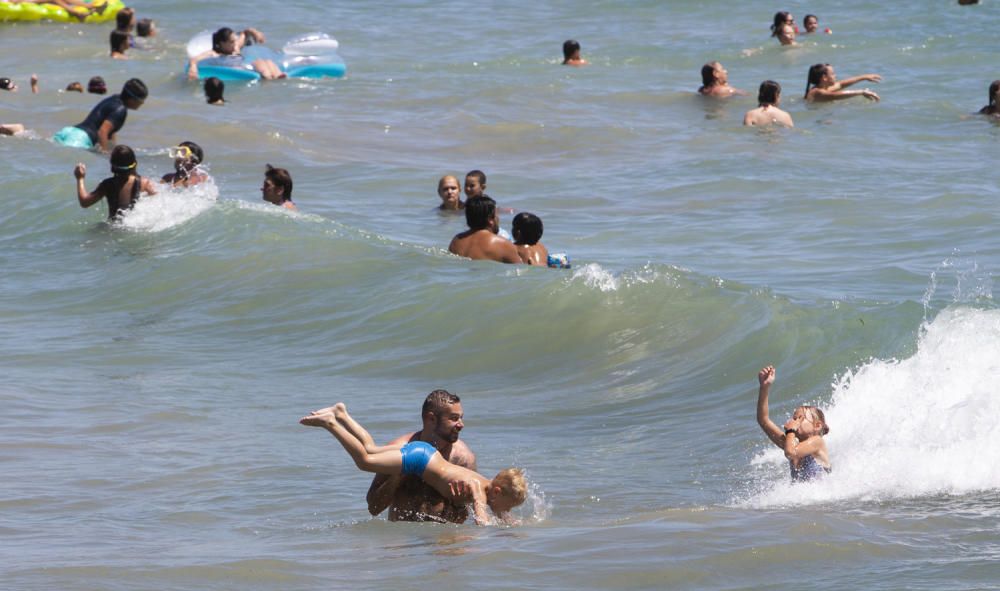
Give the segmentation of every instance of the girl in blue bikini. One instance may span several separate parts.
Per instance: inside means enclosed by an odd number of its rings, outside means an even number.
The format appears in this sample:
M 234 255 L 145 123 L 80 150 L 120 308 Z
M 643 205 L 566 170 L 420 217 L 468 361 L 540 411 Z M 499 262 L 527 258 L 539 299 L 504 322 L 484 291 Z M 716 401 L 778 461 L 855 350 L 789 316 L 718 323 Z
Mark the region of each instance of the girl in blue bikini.
M 823 436 L 829 432 L 823 411 L 813 406 L 801 406 L 796 409 L 791 419 L 781 429 L 769 417 L 768 400 L 770 387 L 774 382 L 776 373 L 774 366 L 766 366 L 758 373 L 758 380 L 760 385 L 757 406 L 757 422 L 771 441 L 783 450 L 789 461 L 793 481 L 809 481 L 828 473 L 832 470 Z

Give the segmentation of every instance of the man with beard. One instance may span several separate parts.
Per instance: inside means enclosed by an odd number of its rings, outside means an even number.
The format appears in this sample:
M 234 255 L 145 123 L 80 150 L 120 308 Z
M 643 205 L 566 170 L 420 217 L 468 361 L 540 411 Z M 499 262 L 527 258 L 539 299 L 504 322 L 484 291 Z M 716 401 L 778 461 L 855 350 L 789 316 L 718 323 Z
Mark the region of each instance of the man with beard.
M 374 517 L 389 507 L 389 521 L 428 521 L 462 523 L 468 518 L 468 508 L 452 504 L 419 478 L 414 476 L 398 476 L 376 475 L 367 494 L 368 509 Z M 463 427 L 463 412 L 459 397 L 444 390 L 436 390 L 427 395 L 422 408 L 422 430 L 401 436 L 392 441 L 387 445 L 402 445 L 409 442 L 422 441 L 432 444 L 445 459 L 452 463 L 476 471 L 476 457 L 464 442 L 458 441 L 459 433 Z

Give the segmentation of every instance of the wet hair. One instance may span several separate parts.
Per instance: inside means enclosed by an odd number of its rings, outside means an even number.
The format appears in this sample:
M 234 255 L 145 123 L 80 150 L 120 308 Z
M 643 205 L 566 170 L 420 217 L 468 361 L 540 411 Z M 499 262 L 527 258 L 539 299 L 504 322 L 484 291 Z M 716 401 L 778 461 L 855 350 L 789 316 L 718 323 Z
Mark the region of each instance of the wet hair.
M 111 32 L 109 37 L 111 52 L 124 53 L 129 49 L 129 37 L 128 33 L 120 30 L 115 30 Z
M 820 432 L 821 435 L 825 435 L 829 433 L 829 428 L 825 419 L 825 415 L 822 410 L 815 406 L 803 405 L 801 408 L 812 414 L 814 418 L 818 420 L 821 425 Z
M 817 16 L 812 14 L 806 14 L 803 20 L 803 24 L 809 20 L 811 18 L 816 20 L 818 25 L 819 20 Z
M 477 178 L 481 187 L 485 187 L 487 180 L 486 174 L 479 170 L 472 170 L 466 174 L 466 178 L 473 177 Z
M 138 36 L 143 37 L 148 37 L 152 31 L 154 24 L 153 20 L 148 18 L 143 19 L 139 20 L 136 26 L 136 32 Z
M 716 66 L 721 64 L 719 62 L 715 61 L 704 64 L 701 70 L 702 81 L 703 87 L 708 87 L 713 86 L 716 82 L 715 72 Z
M 776 37 L 781 28 L 787 21 L 789 16 L 789 12 L 781 11 L 782 12 L 777 12 L 774 16 L 773 24 L 771 26 L 772 33 L 771 37 Z
M 421 414 L 434 413 L 440 411 L 446 406 L 459 403 L 461 402 L 459 396 L 442 389 L 436 389 L 427 396 L 422 406 Z
M 564 61 L 570 59 L 576 52 L 580 51 L 581 47 L 578 41 L 571 39 L 566 41 L 565 41 L 563 45 Z
M 64 89 L 67 91 L 78 92 L 82 93 L 84 90 L 80 82 L 72 82 Z
M 216 77 L 208 77 L 204 83 L 204 91 L 206 96 L 207 102 L 212 103 L 220 101 L 224 101 L 223 95 L 225 87 L 224 82 L 220 79 Z
M 143 101 L 148 97 L 148 90 L 145 84 L 140 80 L 136 78 L 132 78 L 125 83 L 122 90 L 121 95 L 123 99 L 131 98 Z
M 223 27 L 214 32 L 212 36 L 212 47 L 215 52 L 222 53 L 221 48 L 221 44 L 225 42 L 234 34 L 233 30 L 227 27 Z
M 488 196 L 482 195 L 483 196 L 473 197 L 466 202 L 465 214 L 468 227 L 473 230 L 487 229 L 496 213 L 496 202 Z
M 128 146 L 123 144 L 118 144 L 112 150 L 110 156 L 110 163 L 113 176 L 110 190 L 112 195 L 117 195 L 132 176 L 137 176 L 137 162 L 134 151 Z
M 126 7 L 120 10 L 116 15 L 116 29 L 126 33 L 132 29 L 132 23 L 135 13 L 134 9 Z
M 523 470 L 516 468 L 508 468 L 498 473 L 490 483 L 491 486 L 498 486 L 502 494 L 510 498 L 513 502 L 513 506 L 521 505 L 526 500 L 527 494 L 527 485 Z
M 758 103 L 761 105 L 772 105 L 776 104 L 782 88 L 778 82 L 770 80 L 765 80 L 760 84 L 758 96 Z
M 512 235 L 517 242 L 532 245 L 536 244 L 542 236 L 543 232 L 543 225 L 542 220 L 537 216 L 528 212 L 523 212 L 516 215 L 512 221 Z
M 290 174 L 286 169 L 274 167 L 267 163 L 266 168 L 265 176 L 272 181 L 273 184 L 282 189 L 283 193 L 283 201 L 292 201 L 291 197 L 293 185 L 292 179 Z
M 103 78 L 99 76 L 93 76 L 88 82 L 88 86 L 87 91 L 90 93 L 98 94 L 102 95 L 107 93 L 107 86 Z
M 988 94 L 989 92 L 988 100 L 988 104 L 994 107 L 998 106 L 996 98 L 998 91 L 1000 91 L 1000 80 L 994 80 L 989 87 Z
M 191 141 L 184 141 L 177 145 L 187 147 L 191 150 L 193 158 L 196 164 L 202 164 L 204 157 L 204 153 L 202 148 L 197 144 Z
M 14 84 L 10 78 L 5 77 L 0 79 L 0 90 L 10 90 L 13 88 Z
M 812 87 L 818 84 L 829 68 L 829 64 L 815 64 L 809 68 L 806 91 L 804 96 L 807 98 L 809 92 Z

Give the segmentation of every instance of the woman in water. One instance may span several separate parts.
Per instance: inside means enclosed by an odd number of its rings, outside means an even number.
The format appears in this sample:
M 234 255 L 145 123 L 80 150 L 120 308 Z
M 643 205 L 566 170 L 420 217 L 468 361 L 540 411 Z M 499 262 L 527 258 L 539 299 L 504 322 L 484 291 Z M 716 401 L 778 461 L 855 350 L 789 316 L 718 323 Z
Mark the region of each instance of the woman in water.
M 224 27 L 212 34 L 212 48 L 190 59 L 188 73 L 189 79 L 198 79 L 198 73 L 197 64 L 204 59 L 218 57 L 224 58 L 221 65 L 237 68 L 241 68 L 244 63 L 244 59 L 240 52 L 244 46 L 249 45 L 248 39 L 260 43 L 264 43 L 264 37 L 259 31 L 249 28 L 237 35 L 230 28 Z M 287 77 L 271 59 L 256 59 L 251 64 L 254 70 L 258 72 L 263 79 L 275 79 Z
M 979 114 L 988 115 L 996 117 L 1000 117 L 1000 80 L 994 80 L 990 85 L 988 91 L 988 104 L 979 111 Z
M 728 72 L 719 61 L 714 61 L 705 64 L 702 68 L 701 73 L 703 81 L 703 85 L 698 89 L 698 93 L 703 96 L 724 98 L 735 95 L 747 95 L 745 91 L 737 89 L 729 85 L 728 80 Z
M 773 24 L 771 25 L 772 37 L 776 37 L 782 45 L 795 45 L 796 30 L 794 24 L 794 18 L 789 12 L 777 12 L 774 16 Z
M 883 79 L 879 74 L 866 74 L 852 77 L 838 81 L 832 66 L 828 64 L 815 64 L 809 69 L 805 99 L 809 102 L 830 102 L 860 96 L 876 101 L 880 100 L 879 96 L 869 89 L 855 90 L 843 90 L 847 87 L 862 81 L 868 81 L 878 83 Z
M 784 450 L 785 455 L 789 462 L 792 479 L 796 481 L 809 481 L 832 471 L 827 450 L 823 436 L 829 432 L 823 411 L 813 406 L 800 406 L 795 410 L 791 419 L 786 422 L 783 429 L 778 427 L 769 417 L 768 401 L 770 386 L 774 383 L 776 374 L 774 366 L 766 366 L 758 372 L 759 390 L 757 406 L 757 421 L 764 432 L 773 443 Z

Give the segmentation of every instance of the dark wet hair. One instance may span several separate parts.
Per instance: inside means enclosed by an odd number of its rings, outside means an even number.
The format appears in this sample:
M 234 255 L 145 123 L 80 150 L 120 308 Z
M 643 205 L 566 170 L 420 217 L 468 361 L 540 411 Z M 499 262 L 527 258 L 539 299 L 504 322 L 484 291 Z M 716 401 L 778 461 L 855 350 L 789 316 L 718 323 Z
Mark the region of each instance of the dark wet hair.
M 496 213 L 496 202 L 488 196 L 484 195 L 477 197 L 473 197 L 466 202 L 465 214 L 468 227 L 473 230 L 487 229 Z
M 771 26 L 772 33 L 771 37 L 776 37 L 780 28 L 784 25 L 787 20 L 789 16 L 789 12 L 781 11 L 782 12 L 777 12 L 774 16 L 773 24 Z
M 136 26 L 136 32 L 138 36 L 143 37 L 148 37 L 153 29 L 154 21 L 148 18 L 143 19 L 139 20 Z
M 460 403 L 460 399 L 458 395 L 452 394 L 445 390 L 441 389 L 436 389 L 427 396 L 422 406 L 421 414 L 433 413 L 442 410 L 445 406 L 453 404 Z
M 81 94 L 84 90 L 80 82 L 71 82 L 65 89 L 66 91 L 81 92 Z
M 806 91 L 805 94 L 806 99 L 810 90 L 813 86 L 817 85 L 830 66 L 829 64 L 815 64 L 809 68 Z
M 93 76 L 88 82 L 88 86 L 87 91 L 90 93 L 99 94 L 101 95 L 106 94 L 107 90 L 106 84 L 103 78 L 99 76 Z
M 715 66 L 720 62 L 711 62 L 704 64 L 701 70 L 702 82 L 703 86 L 706 87 L 712 86 L 716 83 L 715 72 Z
M 570 59 L 574 53 L 580 51 L 581 47 L 578 41 L 571 39 L 564 42 L 563 46 L 564 60 Z
M 812 14 L 806 14 L 803 20 L 803 24 L 811 18 L 815 19 L 818 25 L 819 20 L 817 16 Z
M 772 105 L 776 104 L 782 88 L 778 82 L 770 80 L 765 80 L 760 84 L 758 96 L 758 103 L 761 105 Z
M 184 141 L 177 145 L 181 146 L 188 147 L 191 151 L 194 158 L 196 164 L 202 164 L 204 157 L 204 153 L 202 148 L 197 144 L 193 142 L 189 141 Z
M 528 212 L 523 212 L 516 215 L 512 221 L 512 235 L 517 242 L 532 245 L 536 244 L 542 236 L 543 232 L 543 227 L 542 220 L 537 216 Z
M 227 27 L 222 27 L 212 34 L 212 40 L 213 50 L 218 53 L 222 53 L 221 48 L 221 44 L 226 41 L 234 34 L 233 30 Z
M 124 53 L 129 49 L 129 37 L 128 33 L 119 30 L 115 30 L 110 33 L 109 39 L 111 51 L 113 52 Z
M 996 96 L 1000 88 L 1000 80 L 994 80 L 990 85 L 988 92 L 989 92 L 988 103 L 991 106 L 997 106 Z
M 204 91 L 208 102 L 211 103 L 219 101 L 224 101 L 223 95 L 225 87 L 224 82 L 220 79 L 216 77 L 210 77 L 205 80 L 204 85 Z
M 135 13 L 134 9 L 126 7 L 120 10 L 116 15 L 116 26 L 117 30 L 128 33 L 131 29 Z
M 140 79 L 132 78 L 124 84 L 121 94 L 123 99 L 132 98 L 145 101 L 148 96 L 148 90 L 145 84 Z
M 272 181 L 272 183 L 283 190 L 283 201 L 292 201 L 291 197 L 293 185 L 292 179 L 290 174 L 286 169 L 274 167 L 267 163 L 266 168 L 265 176 Z
M 477 178 L 481 187 L 485 187 L 487 180 L 486 174 L 479 170 L 472 170 L 466 174 L 466 178 L 473 177 Z

